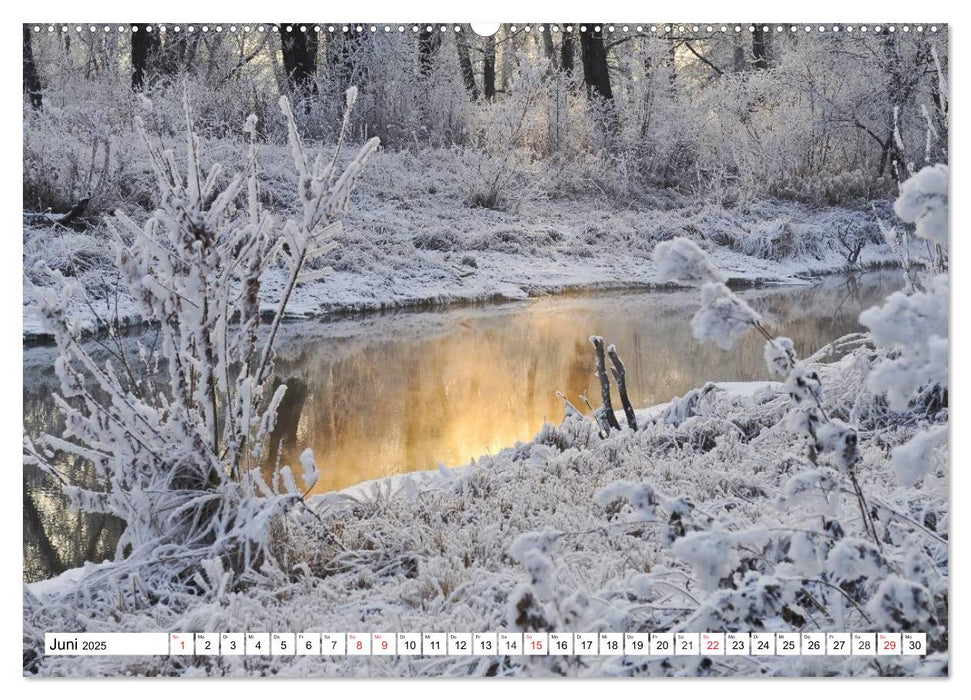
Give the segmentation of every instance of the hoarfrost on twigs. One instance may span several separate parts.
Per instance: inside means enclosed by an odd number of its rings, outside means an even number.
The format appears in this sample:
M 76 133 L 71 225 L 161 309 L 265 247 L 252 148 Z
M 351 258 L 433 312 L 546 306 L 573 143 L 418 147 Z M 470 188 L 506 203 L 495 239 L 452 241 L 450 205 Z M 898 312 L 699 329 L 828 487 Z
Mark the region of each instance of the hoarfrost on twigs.
M 767 340 L 764 347 L 764 359 L 769 372 L 774 375 L 783 377 L 787 377 L 795 364 L 795 353 L 793 341 L 787 337 L 777 337 L 773 340 Z
M 535 550 L 545 554 L 550 553 L 558 540 L 563 536 L 562 532 L 549 528 L 540 531 L 524 533 L 518 536 L 509 547 L 509 555 L 519 560 L 526 556 L 529 552 Z
M 542 531 L 523 533 L 516 538 L 509 549 L 509 554 L 521 564 L 530 575 L 530 583 L 532 590 L 540 601 L 548 601 L 554 597 L 554 584 L 553 580 L 554 568 L 551 560 L 548 555 L 552 552 L 556 542 L 563 536 L 562 532 L 548 528 Z
M 686 238 L 679 237 L 671 240 L 658 243 L 654 250 L 654 260 L 657 267 L 657 275 L 663 281 L 671 281 L 698 284 L 710 282 L 723 282 L 725 277 L 709 260 L 707 254 L 703 251 L 692 241 Z
M 625 500 L 634 511 L 634 515 L 639 519 L 647 520 L 654 519 L 655 509 L 658 504 L 658 499 L 652 487 L 645 483 L 634 483 L 627 481 L 617 481 L 601 489 L 594 494 L 594 501 L 599 505 L 605 508 L 619 500 Z
M 896 357 L 883 359 L 870 375 L 868 385 L 876 393 L 885 393 L 891 408 L 899 412 L 904 412 L 923 386 L 936 385 L 946 388 L 948 383 L 948 301 L 949 284 L 947 275 L 939 275 L 930 280 L 927 290 L 912 293 L 896 292 L 888 297 L 882 306 L 869 308 L 860 315 L 860 322 L 870 328 L 875 344 L 895 351 Z
M 935 466 L 934 452 L 937 447 L 946 445 L 948 437 L 948 425 L 941 425 L 920 432 L 905 444 L 895 447 L 892 451 L 892 458 L 894 470 L 898 480 L 903 486 L 913 486 Z
M 882 582 L 868 605 L 868 610 L 875 624 L 880 630 L 897 631 L 914 631 L 923 632 L 937 623 L 933 607 L 933 597 L 930 591 L 919 583 L 891 574 Z
M 725 350 L 731 349 L 736 340 L 750 330 L 761 320 L 760 316 L 725 285 L 719 282 L 708 282 L 701 286 L 701 307 L 692 320 L 691 324 L 694 337 L 701 342 L 712 341 Z
M 148 135 L 143 119 L 134 120 L 159 192 L 158 207 L 143 225 L 120 211 L 109 221 L 122 285 L 137 303 L 141 317 L 156 326 L 159 341 L 139 355 L 141 363 L 167 367 L 165 380 L 139 381 L 125 353 L 112 353 L 111 361 L 100 361 L 84 346 L 69 296 L 74 290 L 59 271 L 46 274 L 53 284 L 32 287 L 35 304 L 31 308 L 54 337 L 60 356 L 56 364 L 63 390 L 78 402 L 57 401 L 68 427 L 63 436 L 42 438 L 48 445 L 91 462 L 96 483 L 84 487 L 66 483 L 67 493 L 76 504 L 115 516 L 125 523 L 116 551 L 119 564 L 160 595 L 182 588 L 183 575 L 218 557 L 232 557 L 236 574 L 248 573 L 262 558 L 271 533 L 270 524 L 299 492 L 292 470 L 283 466 L 268 480 L 261 474 L 263 450 L 272 437 L 285 384 L 270 392 L 278 330 L 303 267 L 313 258 L 346 209 L 350 193 L 379 141 L 370 139 L 340 173 L 335 165 L 310 172 L 289 102 L 281 97 L 304 217 L 277 229 L 258 201 L 255 138 L 236 176 L 224 178 L 218 163 L 205 170 L 187 87 L 182 91 L 185 122 L 185 164 Z M 266 333 L 261 333 L 260 285 L 286 236 L 288 276 Z M 300 455 L 305 482 L 311 486 L 318 478 L 311 453 Z M 34 449 L 29 457 L 39 464 L 52 460 L 46 453 Z M 235 205 L 245 191 L 248 210 L 240 215 Z M 243 129 L 252 135 L 256 122 L 251 115 Z M 98 395 L 84 387 L 90 381 Z
M 313 450 L 307 447 L 300 455 L 299 459 L 302 467 L 302 478 L 305 484 L 307 490 L 312 489 L 320 477 L 320 473 L 315 463 Z
M 688 239 L 679 237 L 659 244 L 655 247 L 654 257 L 659 277 L 663 280 L 672 280 L 695 284 L 701 288 L 701 307 L 692 320 L 693 337 L 702 342 L 713 341 L 725 350 L 730 349 L 736 339 L 761 322 L 761 318 L 755 311 L 724 284 L 725 277 L 710 261 L 706 253 Z
M 860 315 L 860 322 L 870 328 L 874 343 L 886 352 L 867 379 L 868 388 L 876 394 L 884 394 L 891 409 L 904 414 L 912 407 L 931 414 L 946 405 L 949 380 L 949 277 L 939 255 L 934 267 L 939 273 L 923 283 L 924 289 L 896 292 L 888 297 L 883 305 L 870 308 Z M 946 247 L 948 238 L 948 169 L 946 165 L 926 166 L 902 185 L 895 209 L 900 218 L 915 223 L 917 235 Z M 893 449 L 893 464 L 898 480 L 905 486 L 915 485 L 933 466 L 933 449 L 947 440 L 947 424 L 919 432 L 906 444 Z
M 142 93 L 137 93 L 136 97 L 138 104 L 139 108 L 145 113 L 149 113 L 153 112 L 154 106 L 151 100 L 146 96 Z
M 676 540 L 671 547 L 671 552 L 676 556 L 692 566 L 701 586 L 708 591 L 716 589 L 720 580 L 728 576 L 739 564 L 739 557 L 732 534 L 719 528 L 714 528 L 709 531 L 691 532 Z
M 944 164 L 928 165 L 906 180 L 900 187 L 900 194 L 894 205 L 894 211 L 904 222 L 915 223 L 915 234 L 947 248 L 948 242 L 948 166 Z
M 853 467 L 859 459 L 857 431 L 852 427 L 837 419 L 830 419 L 820 425 L 816 431 L 816 449 L 821 453 L 834 453 L 837 465 L 841 471 L 845 471 Z
M 830 551 L 827 560 L 827 569 L 836 581 L 851 582 L 861 577 L 873 580 L 881 578 L 886 572 L 886 562 L 877 548 L 870 542 L 855 538 L 845 538 L 836 543 Z

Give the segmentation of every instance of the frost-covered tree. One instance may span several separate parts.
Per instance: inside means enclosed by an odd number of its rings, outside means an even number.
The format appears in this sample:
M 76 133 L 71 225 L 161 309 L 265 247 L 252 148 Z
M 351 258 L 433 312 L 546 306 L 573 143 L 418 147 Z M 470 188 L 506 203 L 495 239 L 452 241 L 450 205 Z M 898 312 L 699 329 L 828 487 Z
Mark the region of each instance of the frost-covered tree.
M 24 23 L 23 28 L 22 48 L 23 58 L 23 91 L 28 98 L 32 107 L 36 109 L 41 109 L 43 105 L 43 99 L 40 80 L 34 58 L 30 25 Z
M 526 129 L 513 148 L 519 161 L 540 159 L 556 173 L 550 194 L 561 195 L 586 182 L 586 190 L 630 201 L 658 186 L 717 200 L 773 196 L 811 202 L 854 203 L 884 199 L 894 194 L 899 180 L 928 163 L 947 160 L 947 32 L 830 32 L 813 34 L 755 30 L 744 42 L 733 33 L 702 27 L 681 32 L 623 31 L 596 23 L 552 24 L 542 32 L 504 26 L 493 37 L 477 37 L 463 24 L 461 32 L 427 32 L 428 24 L 413 25 L 416 31 L 372 31 L 366 23 L 324 27 L 283 22 L 277 32 L 138 32 L 80 33 L 40 32 L 23 45 L 31 49 L 38 80 L 53 94 L 85 89 L 112 127 L 113 151 L 126 150 L 128 133 L 127 98 L 143 54 L 148 57 L 147 85 L 162 102 L 174 72 L 187 72 L 203 126 L 228 134 L 251 110 L 259 113 L 261 133 L 282 141 L 286 124 L 268 106 L 281 94 L 301 97 L 297 114 L 302 131 L 317 138 L 334 138 L 340 125 L 342 93 L 351 83 L 360 87 L 360 104 L 351 123 L 352 134 L 377 134 L 393 149 L 460 146 L 475 151 L 491 131 L 502 137 L 504 112 L 491 106 L 520 101 L 515 76 L 530 66 L 545 73 L 551 89 L 530 105 Z M 43 153 L 40 134 L 27 133 L 27 148 L 46 161 L 36 177 L 54 180 L 72 171 L 63 164 L 87 152 L 86 134 L 97 130 L 86 110 L 68 101 L 44 136 L 59 134 L 64 145 Z M 132 52 L 142 43 L 158 39 L 162 45 Z M 473 100 L 480 79 L 485 103 Z
M 184 168 L 175 152 L 150 136 L 141 117 L 135 120 L 158 188 L 158 208 L 143 224 L 118 211 L 110 224 L 122 283 L 157 334 L 153 344 L 140 344 L 134 358 L 115 343 L 106 362 L 98 362 L 82 342 L 80 325 L 71 310 L 83 293 L 74 281 L 46 268 L 51 284 L 34 288 L 34 309 L 55 340 L 59 353 L 56 369 L 62 386 L 56 401 L 67 423 L 62 436 L 46 436 L 35 444 L 25 442 L 25 459 L 57 477 L 78 508 L 115 515 L 126 523 L 115 557 L 159 587 L 188 578 L 201 560 L 223 560 L 240 572 L 257 563 L 270 530 L 269 522 L 279 510 L 300 501 L 302 492 L 288 466 L 278 470 L 269 484 L 260 473 L 285 386 L 271 390 L 275 342 L 295 287 L 326 273 L 307 266 L 328 250 L 354 186 L 379 140 L 370 139 L 346 165 L 341 163 L 342 138 L 333 154 L 311 158 L 302 143 L 288 99 L 279 99 L 288 127 L 300 206 L 300 216 L 279 223 L 260 206 L 255 116 L 244 123 L 251 142 L 242 169 L 226 179 L 220 166 L 204 170 L 188 94 L 184 95 L 186 134 Z M 55 453 L 66 452 L 91 462 L 99 478 L 101 490 L 75 487 L 55 468 Z M 261 289 L 267 272 L 276 265 L 283 269 L 283 289 L 273 310 L 261 309 Z M 312 485 L 317 475 L 311 453 L 301 456 L 304 484 Z M 345 126 L 357 95 L 353 87 L 348 91 Z M 110 339 L 119 331 L 109 326 Z

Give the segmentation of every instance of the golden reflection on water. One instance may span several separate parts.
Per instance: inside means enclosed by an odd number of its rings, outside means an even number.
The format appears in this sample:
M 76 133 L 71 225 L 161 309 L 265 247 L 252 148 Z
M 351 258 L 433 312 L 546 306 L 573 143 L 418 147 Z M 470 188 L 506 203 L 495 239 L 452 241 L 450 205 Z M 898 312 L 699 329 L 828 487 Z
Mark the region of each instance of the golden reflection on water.
M 289 389 L 274 439 L 283 442 L 282 452 L 273 451 L 272 461 L 297 466 L 299 452 L 311 446 L 322 474 L 313 492 L 325 492 L 396 473 L 458 465 L 535 436 L 545 420 L 560 422 L 565 405 L 554 393 L 561 390 L 579 407 L 584 394 L 595 408 L 601 404 L 589 336 L 596 333 L 616 345 L 627 366 L 629 393 L 636 408 L 670 400 L 709 380 L 745 380 L 766 378 L 760 338 L 753 332 L 729 352 L 693 340 L 689 322 L 696 302 L 694 293 L 625 293 L 540 299 L 492 313 L 477 307 L 434 313 L 441 330 L 429 337 L 395 337 L 392 321 L 387 337 L 341 354 L 338 340 L 321 340 L 276 367 Z M 800 353 L 808 353 L 836 337 L 858 329 L 858 312 L 879 299 L 878 285 L 833 285 L 829 288 L 754 290 L 744 295 L 771 321 L 775 332 L 792 337 Z M 621 408 L 615 389 L 614 408 Z
M 760 337 L 751 332 L 730 352 L 694 341 L 688 321 L 698 305 L 696 292 L 615 292 L 588 295 L 568 295 L 494 306 L 480 306 L 438 311 L 415 311 L 287 324 L 281 338 L 276 378 L 289 386 L 280 408 L 268 468 L 278 460 L 299 470 L 298 453 L 311 446 L 323 474 L 313 492 L 326 492 L 390 474 L 461 464 L 533 437 L 545 421 L 560 422 L 565 408 L 554 392 L 562 391 L 579 407 L 584 393 L 595 407 L 600 403 L 589 336 L 597 333 L 616 346 L 626 364 L 630 396 L 636 408 L 666 401 L 710 380 L 734 381 L 766 378 Z M 859 329 L 858 314 L 901 286 L 900 273 L 886 270 L 848 278 L 829 278 L 812 286 L 749 290 L 741 294 L 764 315 L 768 326 L 777 334 L 791 336 L 802 356 L 837 337 Z M 55 482 L 28 465 L 24 470 L 24 579 L 48 578 L 63 569 L 112 556 L 122 523 L 69 509 Z M 33 437 L 63 432 L 63 421 L 54 405 L 53 347 L 24 349 L 24 431 Z M 74 479 L 85 483 L 85 464 L 59 464 Z

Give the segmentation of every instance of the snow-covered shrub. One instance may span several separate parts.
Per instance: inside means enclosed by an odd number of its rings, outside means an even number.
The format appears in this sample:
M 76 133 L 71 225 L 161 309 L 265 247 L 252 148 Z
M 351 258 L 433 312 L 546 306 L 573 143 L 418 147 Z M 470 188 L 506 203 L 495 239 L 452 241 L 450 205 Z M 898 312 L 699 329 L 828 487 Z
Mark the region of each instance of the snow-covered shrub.
M 560 425 L 556 425 L 546 422 L 536 437 L 536 441 L 540 444 L 548 445 L 563 451 L 573 447 L 580 448 L 588 447 L 592 441 L 598 438 L 599 428 L 595 422 L 587 419 L 580 413 L 568 404 L 566 417 Z
M 935 448 L 947 442 L 947 426 L 939 423 L 942 413 L 945 421 L 949 380 L 949 279 L 946 270 L 946 254 L 948 243 L 948 169 L 946 165 L 926 166 L 903 183 L 894 210 L 903 221 L 914 224 L 914 234 L 934 245 L 938 251 L 925 264 L 933 273 L 922 280 L 908 269 L 909 290 L 893 293 L 881 306 L 865 310 L 860 317 L 860 322 L 869 328 L 875 345 L 887 352 L 869 377 L 868 386 L 875 393 L 885 395 L 891 409 L 899 413 L 918 413 L 924 423 L 934 424 L 915 434 L 911 442 L 894 448 L 893 459 L 898 478 L 904 486 L 914 485 L 936 465 L 933 456 Z
M 701 285 L 701 307 L 692 320 L 692 329 L 695 338 L 701 342 L 712 341 L 726 350 L 730 349 L 736 339 L 761 322 L 760 316 L 736 295 L 723 283 L 711 282 Z
M 100 215 L 125 202 L 147 203 L 153 188 L 151 174 L 140 160 L 127 157 L 140 146 L 130 127 L 131 113 L 118 105 L 131 105 L 130 94 L 122 98 L 122 88 L 115 80 L 103 80 L 75 83 L 66 82 L 61 88 L 65 97 L 62 105 L 40 111 L 25 109 L 23 125 L 23 207 L 25 211 L 45 211 L 66 212 L 82 198 L 89 197 L 86 215 Z
M 707 255 L 694 243 L 686 238 L 679 237 L 659 244 L 655 247 L 654 259 L 658 275 L 662 280 L 695 284 L 701 288 L 701 308 L 694 316 L 691 323 L 694 337 L 703 342 L 711 340 L 727 351 L 737 338 L 754 327 L 760 327 L 761 317 L 724 284 L 725 277 L 709 260 Z
M 918 632 L 936 627 L 938 622 L 932 593 L 919 583 L 891 574 L 881 583 L 879 588 L 872 597 L 868 606 L 868 610 L 874 622 L 881 630 L 898 631 L 914 631 Z
M 725 278 L 697 245 L 683 237 L 657 244 L 654 255 L 656 267 L 663 280 L 694 283 L 701 289 L 701 306 L 691 321 L 694 338 L 702 342 L 710 341 L 729 351 L 738 338 L 754 329 L 766 338 L 764 356 L 769 372 L 784 377 L 791 400 L 789 424 L 793 430 L 809 438 L 811 460 L 818 453 L 832 453 L 840 470 L 847 471 L 855 482 L 852 467 L 857 459 L 855 429 L 827 415 L 823 407 L 823 389 L 817 373 L 797 359 L 791 339 L 774 337 L 765 329 L 761 316 L 721 281 Z
M 939 448 L 946 447 L 949 434 L 948 426 L 944 424 L 935 426 L 919 432 L 906 443 L 895 447 L 892 452 L 893 462 L 898 481 L 905 486 L 911 486 L 916 484 L 929 472 L 938 467 L 939 463 L 946 463 L 946 454 L 938 457 Z
M 809 623 L 829 629 L 852 629 L 856 625 L 928 632 L 931 650 L 945 650 L 947 637 L 942 621 L 947 600 L 940 566 L 946 567 L 946 541 L 938 535 L 937 509 L 946 509 L 946 492 L 937 468 L 931 484 L 912 496 L 890 485 L 890 495 L 874 495 L 886 489 L 886 452 L 891 451 L 898 482 L 920 489 L 920 479 L 940 463 L 933 454 L 945 444 L 947 430 L 939 421 L 947 390 L 947 278 L 941 274 L 922 285 L 927 291 L 893 294 L 884 306 L 865 312 L 860 319 L 871 329 L 877 353 L 859 347 L 839 362 L 839 370 L 798 358 L 791 338 L 772 337 L 756 312 L 724 285 L 701 249 L 681 238 L 657 245 L 655 263 L 665 277 L 701 287 L 703 306 L 692 322 L 696 337 L 730 348 L 739 335 L 753 328 L 766 338 L 764 357 L 769 373 L 782 377 L 788 398 L 787 418 L 751 439 L 749 431 L 731 432 L 713 442 L 716 451 L 736 443 L 735 465 L 746 458 L 746 442 L 763 442 L 768 435 L 790 430 L 804 438 L 809 450 L 797 455 L 780 455 L 779 477 L 789 476 L 776 484 L 778 512 L 746 526 L 733 515 L 739 504 L 719 509 L 718 501 L 678 508 L 658 487 L 657 478 L 641 483 L 623 481 L 601 490 L 595 500 L 601 508 L 618 493 L 639 513 L 638 501 L 650 504 L 643 524 L 669 522 L 657 535 L 680 566 L 688 567 L 702 591 L 682 629 L 800 629 Z M 924 222 L 920 237 L 947 242 L 939 229 L 946 221 L 946 188 L 927 186 L 919 196 L 915 185 L 906 186 L 906 216 Z M 710 405 L 705 405 L 670 431 L 673 440 L 685 429 L 699 430 Z M 835 399 L 823 391 L 824 377 L 836 373 L 844 378 Z M 708 445 L 678 441 L 686 449 L 695 449 L 694 462 L 706 460 Z M 930 421 L 933 427 L 902 444 L 912 432 L 903 426 Z M 891 414 L 875 412 L 876 397 L 886 393 Z M 863 432 L 842 418 L 866 418 L 869 430 Z M 919 522 L 926 501 L 935 503 L 934 516 Z M 940 185 L 937 170 L 923 176 L 923 182 Z M 850 386 L 844 382 L 863 368 Z M 667 421 L 655 421 L 655 428 L 669 425 Z
M 509 554 L 523 566 L 530 576 L 530 588 L 540 603 L 550 602 L 554 597 L 554 589 L 556 585 L 553 579 L 553 564 L 549 556 L 558 539 L 562 537 L 563 533 L 550 529 L 540 532 L 531 532 L 520 535 L 512 544 L 509 549 Z
M 530 133 L 535 127 L 537 105 L 546 93 L 543 71 L 531 62 L 523 62 L 511 88 L 510 96 L 489 108 L 491 119 L 485 127 L 475 132 L 474 143 L 478 152 L 477 165 L 478 178 L 466 184 L 469 189 L 467 197 L 470 205 L 492 209 L 511 209 L 533 186 L 532 178 L 526 177 L 525 166 L 532 159 Z
M 162 629 L 357 629 L 373 632 L 419 629 L 605 631 L 731 630 L 752 631 L 872 631 L 880 628 L 870 604 L 884 580 L 894 574 L 929 591 L 934 622 L 919 630 L 928 632 L 931 654 L 925 657 L 825 657 L 616 657 L 604 656 L 414 657 L 404 666 L 395 658 L 263 657 L 258 658 L 210 657 L 60 657 L 43 655 L 35 630 L 72 628 L 79 608 L 67 606 L 48 581 L 25 587 L 25 651 L 36 650 L 39 672 L 45 675 L 198 674 L 305 676 L 538 676 L 694 675 L 703 663 L 714 676 L 944 674 L 948 590 L 947 493 L 898 490 L 885 451 L 907 437 L 886 427 L 861 433 L 862 479 L 881 525 L 882 549 L 864 535 L 856 505 L 835 468 L 811 465 L 785 421 L 789 399 L 781 383 L 767 382 L 754 392 L 719 383 L 706 393 L 676 430 L 661 420 L 561 449 L 538 440 L 483 457 L 459 469 L 411 474 L 307 499 L 317 518 L 292 508 L 278 523 L 280 551 L 245 585 L 219 589 L 229 568 L 203 569 L 196 593 L 172 605 L 133 607 L 111 616 L 82 607 L 84 624 L 92 631 L 158 631 Z M 679 537 L 720 528 L 732 550 L 711 566 L 739 564 L 710 591 L 700 587 L 695 567 L 671 552 Z M 847 416 L 867 389 L 858 375 L 873 359 L 865 348 L 841 362 L 816 367 L 827 387 L 825 408 L 832 415 Z M 863 556 L 875 549 L 891 569 L 877 577 L 836 583 L 827 564 L 830 552 L 843 538 L 864 543 Z M 509 550 L 518 540 L 517 553 L 538 552 L 552 568 L 530 571 Z M 535 572 L 554 594 L 546 601 L 532 585 Z M 549 547 L 542 543 L 548 532 L 561 533 Z
M 900 194 L 894 206 L 894 211 L 901 220 L 915 225 L 915 232 L 917 236 L 946 247 L 948 242 L 948 167 L 945 163 L 926 167 L 906 180 L 900 187 Z
M 53 269 L 74 277 L 89 271 L 101 272 L 113 264 L 107 233 L 104 229 L 98 228 L 90 232 L 61 235 L 49 235 L 46 229 L 25 228 L 23 238 L 24 271 L 26 275 L 33 276 L 33 269 L 38 262 L 42 262 Z
M 447 252 L 460 249 L 460 242 L 458 237 L 454 230 L 446 227 L 431 227 L 417 233 L 413 240 L 415 247 L 422 250 L 443 251 Z
M 62 391 L 56 400 L 67 424 L 63 434 L 25 442 L 25 459 L 57 478 L 78 508 L 115 515 L 126 523 L 116 554 L 119 576 L 134 576 L 155 593 L 197 584 L 195 576 L 205 561 L 222 560 L 238 576 L 263 559 L 271 521 L 284 509 L 302 502 L 302 491 L 289 467 L 281 468 L 267 484 L 260 471 L 286 386 L 270 389 L 276 337 L 294 287 L 324 274 L 307 266 L 325 251 L 366 162 L 378 145 L 377 138 L 367 142 L 345 169 L 337 168 L 337 157 L 310 159 L 303 146 L 287 99 L 279 103 L 287 123 L 301 209 L 299 217 L 279 224 L 260 206 L 255 116 L 247 119 L 243 129 L 252 139 L 243 167 L 223 188 L 217 187 L 222 171 L 218 165 L 204 172 L 188 92 L 185 97 L 185 172 L 161 138 L 150 137 L 141 117 L 135 121 L 159 190 L 159 206 L 148 220 L 140 224 L 119 210 L 110 224 L 121 281 L 145 318 L 158 330 L 156 343 L 139 345 L 134 357 L 117 342 L 117 329 L 109 324 L 109 359 L 99 363 L 81 341 L 81 326 L 72 311 L 72 299 L 84 291 L 60 272 L 38 263 L 53 284 L 33 287 L 34 311 L 54 338 L 60 355 L 56 363 Z M 91 462 L 99 478 L 100 490 L 69 484 L 52 461 L 59 450 Z M 260 288 L 266 270 L 279 262 L 286 269 L 284 289 L 267 328 L 261 329 Z M 300 458 L 305 489 L 317 479 L 312 453 Z M 348 114 L 356 97 L 352 88 L 347 94 Z
M 946 274 L 929 279 L 927 291 L 916 291 L 910 294 L 895 291 L 881 307 L 874 307 L 863 312 L 860 317 L 861 323 L 869 327 L 876 346 L 897 349 L 896 357 L 887 357 L 870 376 L 870 386 L 873 391 L 886 394 L 890 407 L 897 412 L 905 412 L 914 400 L 919 400 L 921 393 L 948 389 L 948 310 L 949 284 Z
M 670 549 L 672 554 L 688 564 L 694 569 L 695 577 L 703 590 L 710 591 L 717 589 L 721 580 L 731 575 L 740 563 L 735 537 L 730 533 L 716 526 L 710 530 L 694 531 L 675 539 Z

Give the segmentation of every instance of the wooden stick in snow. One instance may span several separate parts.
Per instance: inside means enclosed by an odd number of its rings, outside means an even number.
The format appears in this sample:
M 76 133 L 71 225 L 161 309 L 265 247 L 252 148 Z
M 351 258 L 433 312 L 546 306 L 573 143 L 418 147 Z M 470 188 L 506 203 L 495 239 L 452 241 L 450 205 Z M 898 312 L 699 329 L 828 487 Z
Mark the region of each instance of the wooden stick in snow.
M 612 373 L 617 384 L 620 397 L 629 428 L 634 431 L 638 430 L 635 414 L 628 395 L 626 384 L 626 372 L 625 367 L 614 345 L 610 345 L 607 349 L 607 353 L 613 366 Z
M 590 411 L 594 421 L 598 428 L 600 438 L 605 438 L 609 435 L 610 427 L 603 419 L 602 413 L 602 409 L 596 410 L 592 407 L 586 395 L 580 395 L 580 398 Z
M 605 418 L 608 425 L 613 429 L 620 430 L 620 426 L 615 416 L 611 401 L 609 377 L 606 370 L 606 364 L 604 348 L 604 342 L 602 337 L 594 335 L 590 337 L 590 341 L 593 345 L 595 350 L 597 373 L 601 387 L 602 405 L 605 412 Z
M 583 416 L 582 412 L 571 402 L 566 395 L 559 391 L 555 391 L 555 395 L 559 398 L 564 401 L 565 407 L 565 415 L 564 420 L 572 416 L 576 416 L 582 418 Z
M 68 212 L 61 214 L 56 214 L 49 212 L 38 213 L 34 212 L 23 212 L 23 225 L 35 226 L 50 225 L 59 225 L 66 226 L 72 223 L 82 215 L 90 201 L 90 195 L 78 201 Z

